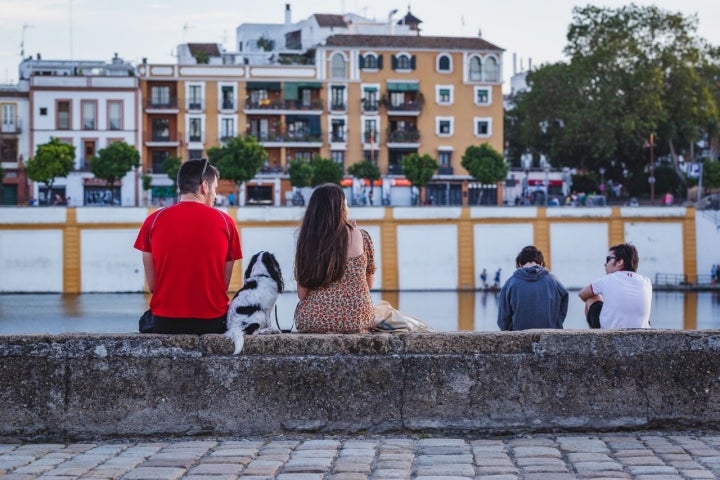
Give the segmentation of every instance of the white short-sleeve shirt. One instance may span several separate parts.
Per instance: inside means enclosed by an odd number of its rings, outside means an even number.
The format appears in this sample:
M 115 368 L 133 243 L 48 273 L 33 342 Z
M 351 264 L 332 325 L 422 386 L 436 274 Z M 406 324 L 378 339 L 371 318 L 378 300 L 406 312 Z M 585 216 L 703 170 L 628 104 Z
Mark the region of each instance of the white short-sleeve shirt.
M 602 296 L 603 304 L 600 314 L 600 327 L 606 329 L 629 328 L 649 328 L 652 294 L 652 285 L 649 279 L 635 272 L 629 271 L 617 271 L 599 278 L 591 283 L 593 294 Z

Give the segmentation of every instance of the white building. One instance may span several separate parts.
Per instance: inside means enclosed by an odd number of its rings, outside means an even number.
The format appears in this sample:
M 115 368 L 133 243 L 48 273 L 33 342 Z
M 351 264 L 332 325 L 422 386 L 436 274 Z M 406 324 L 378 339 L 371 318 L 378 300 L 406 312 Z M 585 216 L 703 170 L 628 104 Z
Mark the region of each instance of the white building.
M 29 114 L 28 81 L 22 81 L 15 85 L 0 85 L 0 166 L 4 173 L 2 181 L 2 190 L 0 194 L 0 205 L 16 205 L 27 201 L 28 194 L 22 165 L 29 157 Z
M 29 103 L 31 114 L 31 126 L 30 151 L 34 154 L 38 147 L 56 138 L 75 147 L 75 169 L 65 178 L 57 178 L 50 193 L 44 184 L 34 184 L 33 195 L 41 204 L 59 201 L 75 206 L 86 205 L 107 205 L 111 203 L 131 206 L 139 204 L 139 172 L 132 170 L 114 186 L 112 192 L 103 180 L 95 178 L 90 171 L 90 161 L 99 151 L 115 141 L 123 141 L 139 150 L 141 145 L 139 81 L 132 66 L 116 56 L 108 63 L 93 61 L 53 61 L 25 59 L 20 66 L 21 77 L 29 80 Z

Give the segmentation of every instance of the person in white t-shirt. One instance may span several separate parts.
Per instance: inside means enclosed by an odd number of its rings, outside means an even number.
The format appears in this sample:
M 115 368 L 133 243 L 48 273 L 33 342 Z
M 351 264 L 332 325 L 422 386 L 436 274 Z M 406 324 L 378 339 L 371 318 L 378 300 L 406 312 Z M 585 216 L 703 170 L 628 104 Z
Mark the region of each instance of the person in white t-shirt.
M 630 244 L 620 244 L 611 247 L 606 258 L 605 267 L 606 275 L 595 280 L 579 292 L 579 298 L 585 302 L 585 312 L 587 321 L 591 328 L 615 329 L 624 328 L 649 328 L 652 294 L 652 285 L 649 279 L 637 273 L 639 260 L 636 247 Z

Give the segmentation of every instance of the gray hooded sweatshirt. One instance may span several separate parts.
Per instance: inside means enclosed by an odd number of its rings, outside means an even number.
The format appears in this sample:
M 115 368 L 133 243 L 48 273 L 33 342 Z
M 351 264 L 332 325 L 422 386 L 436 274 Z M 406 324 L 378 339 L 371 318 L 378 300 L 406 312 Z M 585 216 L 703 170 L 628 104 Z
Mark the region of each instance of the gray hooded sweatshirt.
M 549 328 L 562 329 L 568 308 L 568 293 L 564 286 L 546 268 L 539 266 L 518 268 L 503 286 L 499 296 L 498 321 L 499 328 L 504 331 L 513 331 L 537 328 Z

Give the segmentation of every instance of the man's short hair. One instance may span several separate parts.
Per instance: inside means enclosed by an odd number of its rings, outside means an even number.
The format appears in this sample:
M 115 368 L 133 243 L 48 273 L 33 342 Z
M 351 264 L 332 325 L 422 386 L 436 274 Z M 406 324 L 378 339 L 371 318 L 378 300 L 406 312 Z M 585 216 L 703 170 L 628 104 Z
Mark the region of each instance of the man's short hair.
M 637 272 L 639 261 L 638 251 L 634 245 L 627 243 L 623 243 L 610 247 L 610 250 L 616 258 L 614 261 L 623 260 L 623 270 Z
M 207 159 L 194 160 L 189 160 L 183 163 L 178 170 L 177 183 L 180 194 L 194 193 L 198 193 L 200 185 L 206 179 L 209 183 L 214 179 L 219 179 L 219 172 L 217 168 L 210 164 Z
M 523 248 L 516 258 L 516 266 L 519 267 L 530 262 L 534 262 L 541 266 L 545 266 L 544 258 L 542 252 L 535 247 L 531 245 Z

